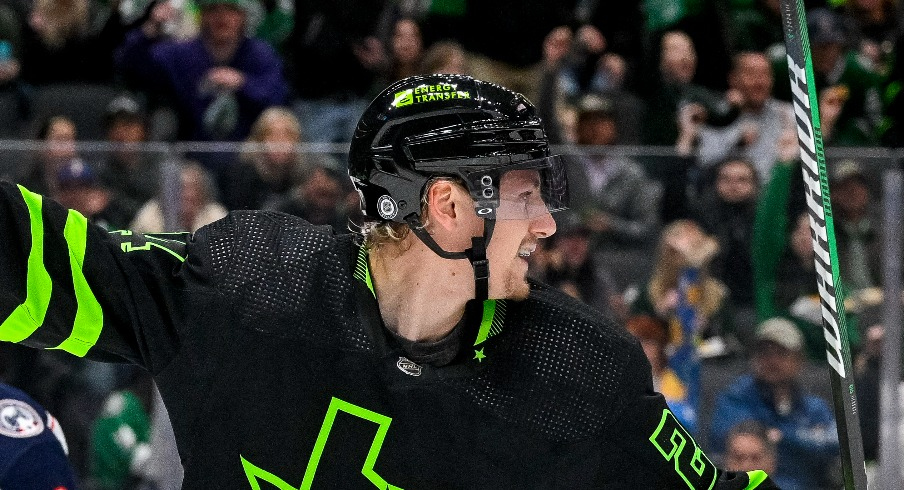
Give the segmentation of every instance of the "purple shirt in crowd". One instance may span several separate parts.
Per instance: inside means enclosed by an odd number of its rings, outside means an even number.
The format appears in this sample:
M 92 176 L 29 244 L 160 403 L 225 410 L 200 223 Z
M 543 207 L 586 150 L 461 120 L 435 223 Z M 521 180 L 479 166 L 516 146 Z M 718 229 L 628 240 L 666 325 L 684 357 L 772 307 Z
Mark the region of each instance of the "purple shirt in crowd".
M 203 123 L 204 112 L 213 101 L 215 94 L 204 88 L 204 81 L 207 73 L 216 66 L 200 37 L 184 41 L 162 40 L 149 39 L 140 28 L 130 32 L 117 54 L 117 62 L 124 75 L 156 93 L 162 91 L 171 98 L 180 119 L 180 137 L 189 140 L 243 140 L 249 133 L 251 125 L 263 110 L 273 105 L 285 105 L 289 89 L 283 75 L 282 61 L 270 45 L 258 39 L 246 38 L 242 40 L 232 60 L 224 65 L 241 71 L 245 77 L 245 83 L 236 93 L 239 108 L 238 122 L 232 133 L 224 138 L 206 134 Z

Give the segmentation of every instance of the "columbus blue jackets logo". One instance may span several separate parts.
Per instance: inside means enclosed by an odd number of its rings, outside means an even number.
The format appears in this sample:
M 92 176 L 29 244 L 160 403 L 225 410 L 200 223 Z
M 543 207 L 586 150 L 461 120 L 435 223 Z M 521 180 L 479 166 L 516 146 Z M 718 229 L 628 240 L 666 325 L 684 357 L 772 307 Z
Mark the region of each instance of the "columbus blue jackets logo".
M 16 438 L 24 438 L 36 436 L 43 432 L 44 428 L 44 424 L 41 417 L 36 410 L 26 403 L 18 400 L 10 399 L 4 399 L 0 401 L 0 436 Z

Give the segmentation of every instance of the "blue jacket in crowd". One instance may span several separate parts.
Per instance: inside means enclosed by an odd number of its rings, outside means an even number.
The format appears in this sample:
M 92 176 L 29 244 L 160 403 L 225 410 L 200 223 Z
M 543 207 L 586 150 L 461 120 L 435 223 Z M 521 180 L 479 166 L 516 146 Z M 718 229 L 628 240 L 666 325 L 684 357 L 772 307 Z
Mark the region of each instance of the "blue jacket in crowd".
M 777 445 L 777 470 L 770 475 L 778 486 L 785 490 L 812 490 L 825 487 L 828 475 L 826 469 L 839 454 L 836 425 L 832 410 L 825 401 L 798 388 L 788 414 L 780 414 L 774 404 L 768 387 L 758 382 L 750 375 L 744 375 L 717 397 L 711 429 L 711 448 L 714 453 L 724 453 L 726 435 L 735 424 L 751 419 L 781 431 L 782 436 Z

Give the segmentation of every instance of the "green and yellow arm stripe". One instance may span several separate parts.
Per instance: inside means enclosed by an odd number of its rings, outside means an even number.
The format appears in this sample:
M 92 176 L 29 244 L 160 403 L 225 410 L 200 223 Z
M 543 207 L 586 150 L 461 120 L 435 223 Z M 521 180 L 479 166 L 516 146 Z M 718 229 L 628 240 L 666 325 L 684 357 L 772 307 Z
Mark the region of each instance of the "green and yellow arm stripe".
M 31 247 L 27 261 L 26 298 L 0 325 L 0 341 L 22 342 L 43 326 L 50 302 L 54 283 L 44 264 L 44 246 L 43 197 L 18 186 L 29 213 L 31 233 Z M 88 223 L 86 218 L 75 210 L 69 210 L 64 230 L 64 236 L 67 246 L 77 308 L 71 332 L 68 338 L 54 348 L 82 357 L 96 344 L 103 326 L 103 311 L 82 270 L 87 242 Z

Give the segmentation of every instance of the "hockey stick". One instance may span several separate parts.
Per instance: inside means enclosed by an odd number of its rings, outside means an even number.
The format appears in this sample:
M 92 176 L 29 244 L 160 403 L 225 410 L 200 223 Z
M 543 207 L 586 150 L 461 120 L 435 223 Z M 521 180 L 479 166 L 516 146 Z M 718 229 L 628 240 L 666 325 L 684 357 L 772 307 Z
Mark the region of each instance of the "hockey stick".
M 839 439 L 845 490 L 867 490 L 864 456 L 845 316 L 843 291 L 840 285 L 837 252 L 819 114 L 803 0 L 780 0 L 788 66 L 796 119 L 808 211 L 815 254 L 815 265 L 818 275 L 818 286 L 822 308 L 822 320 L 832 387 L 833 403 Z

